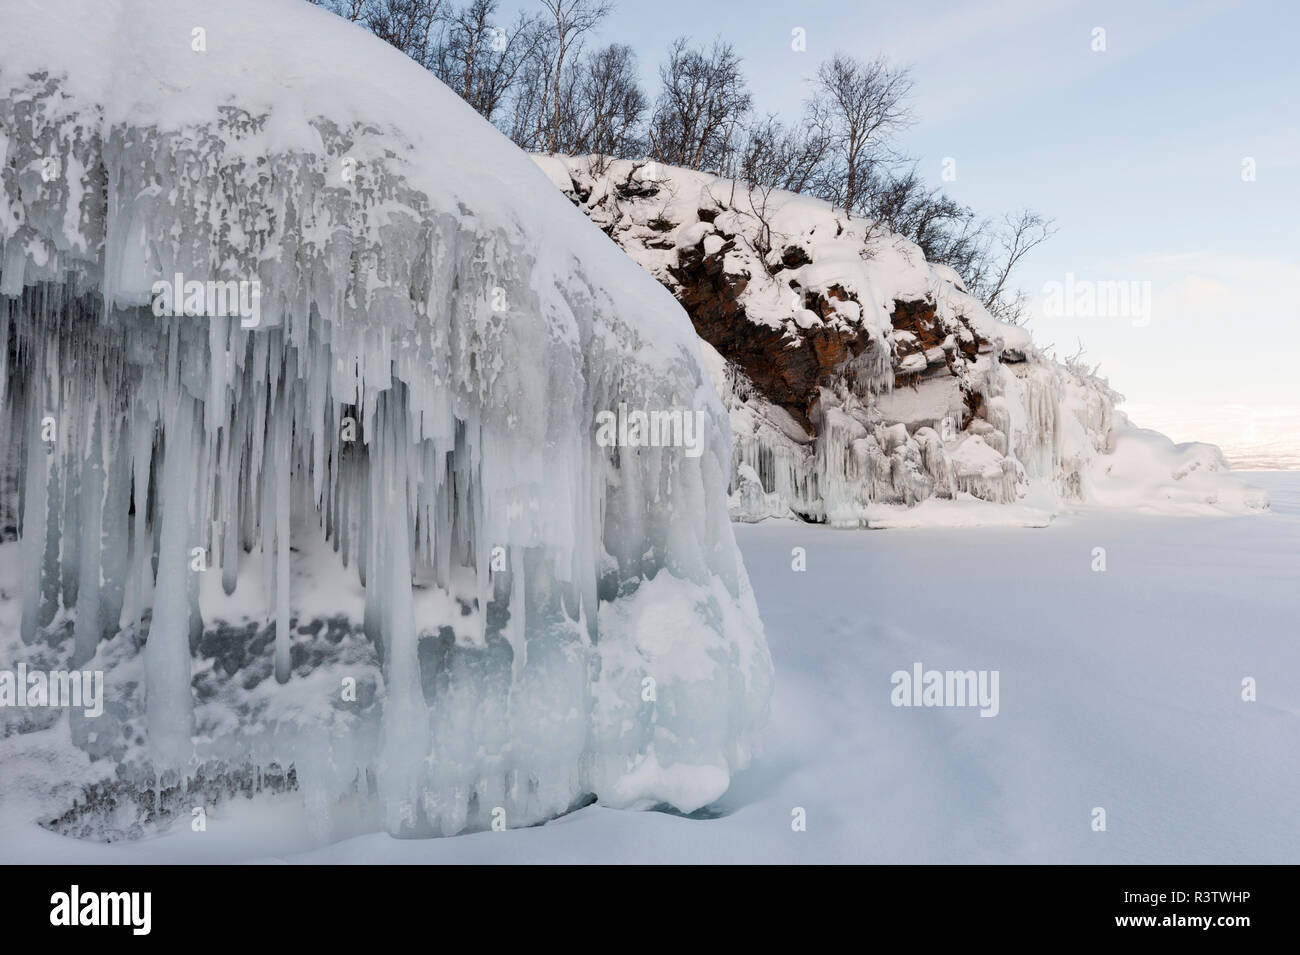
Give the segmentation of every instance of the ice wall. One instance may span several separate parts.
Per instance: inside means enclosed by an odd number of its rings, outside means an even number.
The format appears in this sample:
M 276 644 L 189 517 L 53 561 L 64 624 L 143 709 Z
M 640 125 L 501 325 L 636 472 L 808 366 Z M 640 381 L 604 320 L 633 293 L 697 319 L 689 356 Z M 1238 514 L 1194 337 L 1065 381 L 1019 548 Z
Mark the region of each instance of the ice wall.
M 323 834 L 340 799 L 361 798 L 392 833 L 419 835 L 547 819 L 593 794 L 609 805 L 696 808 L 716 798 L 745 763 L 766 710 L 772 665 L 727 516 L 728 420 L 703 369 L 691 325 L 673 299 L 550 189 L 534 165 L 429 75 L 362 31 L 294 0 L 227 3 L 6 0 L 0 51 L 0 336 L 4 428 L 22 477 L 23 641 L 39 641 L 60 618 L 75 617 L 75 663 L 107 668 L 112 726 L 129 744 L 85 743 L 136 779 L 181 778 L 203 765 L 290 766 Z M 200 605 L 201 582 L 218 574 L 226 594 L 255 590 L 275 635 L 264 659 L 273 679 L 219 672 L 200 658 L 215 637 Z M 300 640 L 321 566 L 344 565 L 365 584 L 356 624 L 375 652 L 340 636 L 325 662 L 305 659 Z M 705 420 L 704 449 L 600 447 L 594 418 L 621 403 L 643 410 L 695 409 Z M 156 282 L 203 283 L 192 315 L 161 316 Z M 342 693 L 348 679 L 374 688 L 373 698 Z

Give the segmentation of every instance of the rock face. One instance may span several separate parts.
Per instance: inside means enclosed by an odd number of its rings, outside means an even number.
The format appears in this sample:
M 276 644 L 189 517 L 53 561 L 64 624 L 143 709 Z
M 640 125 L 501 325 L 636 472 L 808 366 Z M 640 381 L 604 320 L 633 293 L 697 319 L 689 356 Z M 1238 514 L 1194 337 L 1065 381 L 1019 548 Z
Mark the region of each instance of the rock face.
M 743 296 L 751 280 L 747 270 L 736 275 L 726 270 L 727 255 L 736 249 L 736 239 L 727 239 L 714 253 L 707 253 L 703 241 L 677 251 L 677 263 L 666 266 L 666 283 L 690 315 L 699 335 L 746 376 L 765 399 L 789 412 L 812 437 L 818 432 L 812 422 L 823 386 L 830 386 L 874 345 L 868 330 L 836 321 L 838 302 L 860 306 L 856 294 L 835 283 L 823 290 L 802 288 L 797 277 L 801 266 L 811 264 L 802 245 L 789 245 L 769 268 L 769 275 L 790 274 L 791 301 L 818 320 L 775 327 L 749 321 Z M 896 300 L 890 319 L 895 345 L 890 361 L 895 384 L 906 387 L 940 376 L 959 376 L 953 360 L 959 355 L 972 362 L 990 344 L 964 323 L 946 348 L 951 331 L 939 321 L 934 302 Z M 967 388 L 967 409 L 972 415 L 977 408 L 978 393 Z
M 741 521 L 783 515 L 853 527 L 898 521 L 881 506 L 914 505 L 930 499 L 1034 507 L 1029 523 L 1045 522 L 1060 505 L 1096 498 L 1110 472 L 1118 431 L 1134 430 L 1113 407 L 1119 397 L 1103 381 L 1075 366 L 1065 366 L 1036 351 L 1027 331 L 994 320 L 949 267 L 926 262 L 918 246 L 860 219 L 850 219 L 821 201 L 658 164 L 589 157 L 536 156 L 535 160 L 564 194 L 677 298 L 695 324 L 718 389 L 729 409 L 733 434 L 731 515 Z M 1146 489 L 1160 500 L 1237 509 L 1262 503 L 1233 484 L 1225 495 L 1218 480 L 1179 483 L 1187 473 L 1216 474 L 1227 469 L 1218 450 L 1202 444 L 1180 448 L 1153 434 L 1159 463 Z

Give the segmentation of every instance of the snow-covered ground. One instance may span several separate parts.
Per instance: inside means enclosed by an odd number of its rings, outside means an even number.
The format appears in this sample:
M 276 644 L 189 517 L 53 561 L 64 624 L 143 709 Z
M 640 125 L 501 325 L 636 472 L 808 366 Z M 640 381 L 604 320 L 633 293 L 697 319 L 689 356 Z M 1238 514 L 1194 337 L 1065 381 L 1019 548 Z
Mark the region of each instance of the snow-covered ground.
M 294 795 L 229 802 L 209 810 L 207 831 L 197 833 L 182 819 L 165 835 L 132 844 L 83 844 L 39 828 L 33 820 L 55 808 L 33 799 L 41 780 L 77 778 L 86 757 L 68 746 L 66 726 L 0 740 L 0 862 L 745 862 L 1300 862 L 1300 640 L 1300 471 L 1247 475 L 1272 496 L 1272 513 L 1245 517 L 1174 518 L 1095 510 L 1062 516 L 1046 528 L 977 527 L 842 531 L 784 521 L 736 527 L 776 662 L 777 682 L 765 751 L 718 802 L 693 817 L 590 807 L 540 827 L 420 841 L 369 833 L 330 845 L 314 845 Z M 890 675 L 918 662 L 927 669 L 999 671 L 999 714 L 983 719 L 976 709 L 893 707 Z M 1257 702 L 1242 701 L 1242 680 L 1257 680 Z M 791 570 L 794 547 L 805 548 L 807 571 Z M 806 832 L 791 830 L 795 807 L 806 810 Z M 1096 807 L 1106 811 L 1106 832 L 1092 830 Z M 1106 571 L 1093 570 L 1104 547 Z

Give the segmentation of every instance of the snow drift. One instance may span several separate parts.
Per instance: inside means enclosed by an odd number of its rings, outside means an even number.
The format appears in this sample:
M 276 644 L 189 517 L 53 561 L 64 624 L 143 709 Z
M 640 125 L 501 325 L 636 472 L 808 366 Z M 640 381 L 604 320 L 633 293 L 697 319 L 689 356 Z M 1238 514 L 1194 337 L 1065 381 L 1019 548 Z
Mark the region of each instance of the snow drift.
M 1205 444 L 1176 445 L 1157 433 L 1135 429 L 1114 406 L 1120 397 L 1085 367 L 1055 361 L 1035 347 L 1026 329 L 998 322 L 966 290 L 953 269 L 927 262 L 918 246 L 863 219 L 850 219 L 824 201 L 659 164 L 590 157 L 538 156 L 534 159 L 561 191 L 682 302 L 704 340 L 712 377 L 730 412 L 733 437 L 730 489 L 732 517 L 745 522 L 786 515 L 842 526 L 893 526 L 909 523 L 1045 523 L 1061 508 L 1083 503 L 1194 513 L 1234 513 L 1266 507 L 1266 497 L 1232 477 L 1219 449 Z
M 717 797 L 749 758 L 752 734 L 765 716 L 772 665 L 728 520 L 729 428 L 690 324 L 672 297 L 571 208 L 529 160 L 428 74 L 361 30 L 295 0 L 233 0 L 217 10 L 190 0 L 5 0 L 0 22 L 0 367 L 7 474 L 17 477 L 21 514 L 22 638 L 1 645 L 34 663 L 106 670 L 108 705 L 100 720 L 70 719 L 73 740 L 105 766 L 104 792 L 190 790 L 195 779 L 291 780 L 327 837 L 340 804 L 396 834 L 419 835 L 542 821 L 592 797 L 615 806 L 697 808 Z M 593 420 L 624 403 L 633 409 L 696 410 L 706 422 L 702 456 L 671 447 L 600 447 Z M 103 818 L 101 830 L 138 833 L 129 820 Z

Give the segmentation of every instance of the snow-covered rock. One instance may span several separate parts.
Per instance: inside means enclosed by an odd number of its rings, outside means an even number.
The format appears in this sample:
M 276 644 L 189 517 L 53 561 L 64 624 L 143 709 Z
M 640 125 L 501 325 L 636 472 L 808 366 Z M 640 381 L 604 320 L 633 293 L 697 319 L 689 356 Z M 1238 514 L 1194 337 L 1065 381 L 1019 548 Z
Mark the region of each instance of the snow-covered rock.
M 345 801 L 396 835 L 434 834 L 547 819 L 593 796 L 610 805 L 694 810 L 719 796 L 746 761 L 769 699 L 771 661 L 726 510 L 731 458 L 726 414 L 704 370 L 692 326 L 671 296 L 577 213 L 527 158 L 428 73 L 353 25 L 294 0 L 4 0 L 0 34 L 0 366 L 6 460 L 22 477 L 22 641 L 0 633 L 0 650 L 107 673 L 104 722 L 72 720 L 71 734 L 121 787 L 182 787 L 187 778 L 291 773 L 322 836 Z M 697 413 L 704 427 L 702 454 L 675 447 L 602 447 L 597 417 L 618 407 Z M 197 314 L 162 315 L 174 297 Z
M 1214 448 L 1151 444 L 1114 407 L 1119 396 L 1087 370 L 1054 361 L 1035 347 L 1026 329 L 998 322 L 968 293 L 952 268 L 927 262 L 916 245 L 814 199 L 659 164 L 590 157 L 534 156 L 551 181 L 684 305 L 705 345 L 706 360 L 732 419 L 732 517 L 745 522 L 792 514 L 841 526 L 896 526 L 881 508 L 936 501 L 926 512 L 964 524 L 979 502 L 1028 508 L 1030 524 L 1076 502 L 1237 513 L 1266 507 L 1265 495 L 1243 487 Z M 1194 479 L 1184 459 L 1197 459 Z

